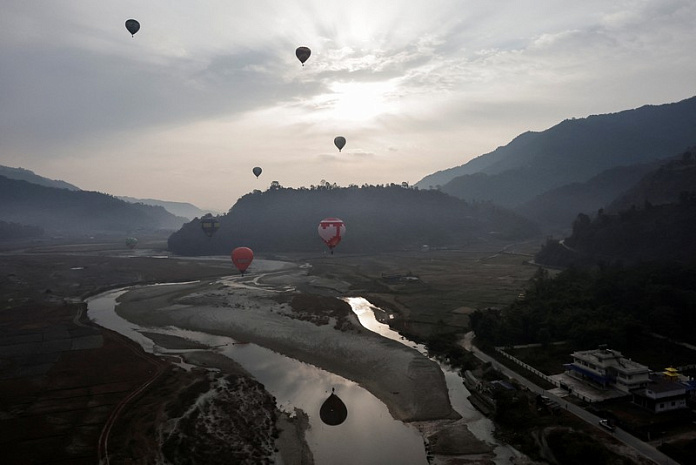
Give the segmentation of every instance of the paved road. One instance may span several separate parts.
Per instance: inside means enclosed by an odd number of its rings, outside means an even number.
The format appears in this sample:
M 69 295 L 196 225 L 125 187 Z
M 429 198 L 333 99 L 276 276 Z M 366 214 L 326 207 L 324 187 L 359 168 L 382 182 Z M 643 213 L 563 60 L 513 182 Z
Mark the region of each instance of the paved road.
M 601 430 L 606 432 L 608 431 L 598 425 L 600 418 L 577 405 L 568 402 L 561 398 L 543 389 L 530 381 L 519 374 L 499 363 L 493 358 L 479 350 L 470 343 L 474 333 L 469 332 L 466 336 L 463 344 L 466 349 L 470 351 L 483 362 L 490 362 L 494 368 L 509 377 L 515 379 L 533 392 L 543 395 L 556 402 L 563 408 Z M 658 464 L 671 465 L 680 465 L 680 464 L 648 444 L 617 427 L 612 435 L 618 440 L 637 451 L 645 457 Z

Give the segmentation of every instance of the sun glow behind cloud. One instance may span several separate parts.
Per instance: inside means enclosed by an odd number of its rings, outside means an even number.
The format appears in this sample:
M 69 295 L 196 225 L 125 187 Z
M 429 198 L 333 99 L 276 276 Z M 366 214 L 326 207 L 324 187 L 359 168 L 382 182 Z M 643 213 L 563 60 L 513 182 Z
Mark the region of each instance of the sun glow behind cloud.
M 307 104 L 313 106 L 318 110 L 312 119 L 318 120 L 328 118 L 337 122 L 344 121 L 349 123 L 354 122 L 360 122 L 365 123 L 379 116 L 397 111 L 397 87 L 394 81 L 372 82 L 339 82 L 332 82 L 329 86 L 330 92 L 318 95 Z

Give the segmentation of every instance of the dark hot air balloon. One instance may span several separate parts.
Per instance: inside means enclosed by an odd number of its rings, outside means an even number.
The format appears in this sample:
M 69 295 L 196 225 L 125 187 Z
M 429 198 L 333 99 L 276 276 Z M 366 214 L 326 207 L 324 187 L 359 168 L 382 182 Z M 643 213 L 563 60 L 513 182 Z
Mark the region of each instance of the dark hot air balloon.
M 231 258 L 235 266 L 236 266 L 243 276 L 245 272 L 253 260 L 253 252 L 250 248 L 244 247 L 238 247 L 233 250 L 231 254 Z
M 208 237 L 212 237 L 215 233 L 220 227 L 220 223 L 218 219 L 211 216 L 204 216 L 200 221 L 202 230 Z
M 138 242 L 138 239 L 134 237 L 128 237 L 127 239 L 126 237 L 125 243 L 128 248 L 133 249 L 135 248 Z
M 341 424 L 347 419 L 347 407 L 339 397 L 334 393 L 334 389 L 332 387 L 332 392 L 322 405 L 320 408 L 320 419 L 326 424 L 330 426 L 336 426 Z
M 305 62 L 311 55 L 311 50 L 307 47 L 301 46 L 296 49 L 296 55 L 299 60 L 302 64 L 303 67 Z
M 262 168 L 258 167 L 254 167 L 252 171 L 254 175 L 258 178 L 262 172 Z
M 334 140 L 334 143 L 339 150 L 340 153 L 342 149 L 344 147 L 346 143 L 346 139 L 345 138 L 341 136 L 337 136 Z
M 134 34 L 138 32 L 140 28 L 140 25 L 138 21 L 134 19 L 128 19 L 125 23 L 126 28 L 132 35 L 133 38 Z
M 339 244 L 346 230 L 345 224 L 341 219 L 335 218 L 326 218 L 319 223 L 318 232 L 321 238 L 331 250 L 331 254 L 333 254 L 333 248 Z

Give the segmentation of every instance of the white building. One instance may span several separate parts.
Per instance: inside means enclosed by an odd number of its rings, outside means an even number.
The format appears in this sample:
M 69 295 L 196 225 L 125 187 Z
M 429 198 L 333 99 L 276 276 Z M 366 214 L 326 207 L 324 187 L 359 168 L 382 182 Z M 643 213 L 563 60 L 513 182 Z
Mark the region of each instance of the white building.
M 628 394 L 632 390 L 646 387 L 650 382 L 650 369 L 646 366 L 624 358 L 620 352 L 608 349 L 602 345 L 599 349 L 584 351 L 572 352 L 573 362 L 569 364 L 565 364 L 566 374 L 605 388 L 615 388 Z

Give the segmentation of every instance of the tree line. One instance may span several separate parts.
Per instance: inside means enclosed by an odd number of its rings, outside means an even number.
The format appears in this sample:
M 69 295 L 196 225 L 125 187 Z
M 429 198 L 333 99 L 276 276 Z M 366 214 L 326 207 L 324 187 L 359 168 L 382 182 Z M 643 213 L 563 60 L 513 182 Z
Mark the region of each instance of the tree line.
M 266 192 L 257 190 L 240 198 L 228 213 L 219 217 L 220 229 L 209 239 L 202 231 L 199 217 L 186 224 L 169 238 L 169 249 L 183 255 L 225 254 L 239 246 L 251 247 L 255 252 L 322 252 L 325 248 L 317 233 L 317 226 L 322 219 L 333 217 L 341 218 L 346 223 L 346 234 L 335 253 L 355 253 L 417 249 L 425 245 L 432 247 L 457 247 L 492 235 L 509 239 L 526 238 L 538 233 L 536 225 L 509 210 L 486 203 L 470 203 L 435 190 L 420 190 L 404 184 L 350 186 L 342 187 L 326 182 L 307 188 L 286 188 L 274 182 Z

